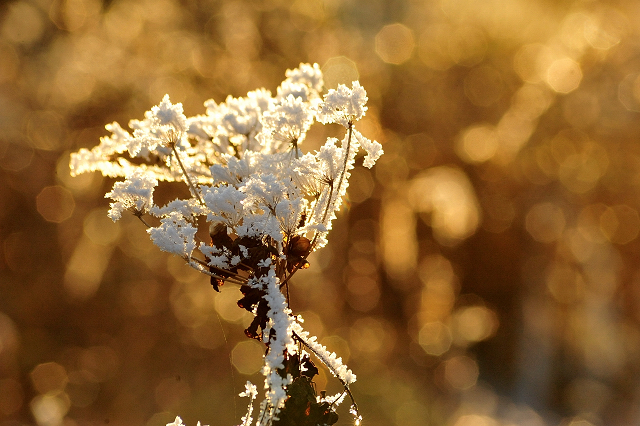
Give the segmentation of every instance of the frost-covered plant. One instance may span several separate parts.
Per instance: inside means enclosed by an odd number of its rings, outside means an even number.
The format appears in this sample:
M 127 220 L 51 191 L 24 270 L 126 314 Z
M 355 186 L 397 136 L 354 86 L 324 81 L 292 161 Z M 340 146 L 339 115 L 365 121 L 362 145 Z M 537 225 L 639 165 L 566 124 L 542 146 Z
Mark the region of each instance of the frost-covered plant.
M 364 137 L 354 126 L 366 113 L 367 93 L 356 80 L 351 88 L 342 85 L 320 97 L 324 79 L 318 65 L 301 64 L 297 69 L 288 71 L 275 96 L 263 89 L 250 92 L 243 98 L 228 97 L 222 104 L 207 100 L 205 115 L 186 117 L 181 104 L 172 104 L 168 96 L 146 113 L 143 120 L 131 120 L 131 134 L 115 123 L 105 126 L 113 134 L 102 138 L 98 146 L 72 154 L 70 164 L 72 175 L 98 170 L 108 177 L 121 178 L 105 196 L 112 199 L 109 217 L 115 221 L 128 211 L 144 223 L 152 240 L 161 250 L 181 256 L 190 266 L 211 277 L 211 284 L 217 292 L 224 283 L 239 285 L 243 296 L 238 302 L 239 306 L 255 316 L 245 334 L 266 344 L 263 369 L 265 394 L 255 421 L 256 425 L 302 425 L 333 424 L 337 421 L 336 406 L 348 395 L 352 403 L 352 411 L 358 424 L 361 419 L 349 388 L 357 377 L 335 356 L 302 329 L 302 317 L 293 315 L 288 306 L 288 284 L 296 271 L 308 267 L 308 254 L 327 244 L 327 236 L 346 190 L 350 173 L 360 147 L 365 151 L 364 166 L 371 167 L 383 152 L 381 145 Z M 329 138 L 316 153 L 303 153 L 300 148 L 313 122 L 339 124 L 346 130 L 342 139 Z M 335 396 L 317 396 L 311 382 L 318 371 L 310 357 L 310 353 L 328 368 L 344 386 L 344 391 Z M 154 203 L 153 192 L 160 182 L 182 181 L 188 186 L 191 196 L 160 206 Z M 253 425 L 253 401 L 258 394 L 255 386 L 249 384 L 241 396 L 250 397 L 249 409 L 241 425 Z M 200 238 L 206 225 L 206 240 Z

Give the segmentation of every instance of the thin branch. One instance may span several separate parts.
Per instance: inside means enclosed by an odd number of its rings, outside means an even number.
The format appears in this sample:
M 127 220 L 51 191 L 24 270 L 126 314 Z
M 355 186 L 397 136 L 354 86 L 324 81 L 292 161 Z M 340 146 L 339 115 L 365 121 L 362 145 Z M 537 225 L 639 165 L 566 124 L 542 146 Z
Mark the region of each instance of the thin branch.
M 214 278 L 222 280 L 226 282 L 230 282 L 236 284 L 242 285 L 246 284 L 247 280 L 239 280 L 232 277 L 223 277 L 216 274 L 208 270 L 208 265 L 200 259 L 195 258 L 191 258 L 187 256 L 182 257 L 187 263 L 190 266 L 198 271 Z
M 287 308 L 288 306 L 290 310 L 291 308 L 290 299 L 289 286 L 287 282 L 286 281 L 282 284 L 285 285 L 286 295 L 285 294 L 286 298 Z M 282 285 L 279 287 L 282 288 Z
M 214 268 L 226 274 L 228 274 L 240 280 L 245 282 L 248 281 L 248 278 L 241 275 L 237 273 L 221 268 L 215 267 L 214 265 Z M 193 261 L 198 263 L 204 267 L 208 268 L 212 266 L 200 259 L 193 257 L 189 258 Z M 215 277 L 218 278 L 225 279 L 225 280 L 229 278 Z
M 151 228 L 151 226 L 143 217 L 143 213 L 139 210 L 136 209 L 132 211 L 133 215 L 137 217 L 144 225 L 145 227 L 150 228 Z
M 176 144 L 172 144 L 172 150 L 174 153 L 180 167 L 182 171 L 188 186 L 193 195 L 197 198 L 201 205 L 205 206 L 205 204 L 199 193 L 196 188 L 193 184 L 180 158 L 180 156 L 176 148 Z

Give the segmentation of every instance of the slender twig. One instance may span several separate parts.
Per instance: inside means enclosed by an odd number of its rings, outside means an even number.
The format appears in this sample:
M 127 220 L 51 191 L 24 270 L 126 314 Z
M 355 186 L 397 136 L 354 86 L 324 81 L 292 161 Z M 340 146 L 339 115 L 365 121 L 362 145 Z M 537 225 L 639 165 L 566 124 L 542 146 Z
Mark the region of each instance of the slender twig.
M 190 266 L 200 272 L 212 277 L 228 282 L 241 285 L 246 284 L 247 280 L 246 279 L 240 280 L 233 277 L 223 277 L 216 274 L 212 272 L 207 269 L 208 265 L 203 261 L 199 259 L 186 256 L 183 256 L 183 258 L 187 263 Z
M 220 271 L 230 275 L 233 277 L 237 278 L 237 279 L 245 282 L 249 280 L 245 277 L 237 273 L 221 268 L 215 267 L 214 265 L 214 268 Z M 196 262 L 205 267 L 209 267 L 212 266 L 208 264 L 204 261 L 200 259 L 194 257 L 190 257 L 192 261 Z M 224 278 L 222 279 L 226 279 L 228 278 Z
M 247 271 L 251 273 L 253 273 L 255 272 L 252 266 L 248 265 L 242 261 L 235 266 L 240 267 L 241 267 Z
M 201 205 L 205 206 L 205 204 L 199 193 L 196 188 L 193 184 L 181 160 L 175 144 L 173 144 L 172 149 L 185 178 L 187 184 L 189 188 L 193 195 L 197 198 Z
M 289 286 L 287 281 L 285 281 L 285 285 L 286 295 L 285 294 L 286 298 L 287 306 L 288 307 L 291 309 L 290 301 Z M 279 287 L 282 288 L 282 285 Z
M 145 227 L 150 228 L 151 228 L 151 225 L 143 218 L 143 214 L 142 211 L 135 209 L 132 212 L 134 216 L 135 216 L 143 223 Z

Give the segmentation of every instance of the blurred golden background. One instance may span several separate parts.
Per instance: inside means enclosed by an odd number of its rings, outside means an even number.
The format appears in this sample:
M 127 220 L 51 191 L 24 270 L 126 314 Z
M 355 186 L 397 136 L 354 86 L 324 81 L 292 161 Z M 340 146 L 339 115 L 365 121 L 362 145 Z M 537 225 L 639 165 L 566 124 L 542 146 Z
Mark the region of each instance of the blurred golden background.
M 97 144 L 107 123 L 141 117 L 167 93 L 191 115 L 203 113 L 205 99 L 220 101 L 262 87 L 274 92 L 287 70 L 303 62 L 320 63 L 327 88 L 359 79 L 369 94 L 369 111 L 359 130 L 384 144 L 385 154 L 371 171 L 357 166 L 350 181 L 348 206 L 335 223 L 328 247 L 310 257 L 311 268 L 296 275 L 292 289 L 292 309 L 306 318 L 306 327 L 346 361 L 359 378 L 352 389 L 366 425 L 535 426 L 640 425 L 640 196 L 640 3 L 633 0 L 438 0 L 234 0 L 18 0 L 0 4 L 0 426 L 164 425 L 179 415 L 189 424 L 233 425 L 245 413 L 246 401 L 236 396 L 248 378 L 260 385 L 260 345 L 243 337 L 248 314 L 235 306 L 240 292 L 229 284 L 218 295 L 204 277 L 153 247 L 140 223 L 131 216 L 114 225 L 107 217 L 108 201 L 102 198 L 114 182 L 97 175 L 69 178 L 68 153 Z M 337 392 L 341 386 L 323 370 L 316 388 Z M 320 129 L 301 148 L 310 151 L 328 135 Z M 344 406 L 339 425 L 353 422 Z

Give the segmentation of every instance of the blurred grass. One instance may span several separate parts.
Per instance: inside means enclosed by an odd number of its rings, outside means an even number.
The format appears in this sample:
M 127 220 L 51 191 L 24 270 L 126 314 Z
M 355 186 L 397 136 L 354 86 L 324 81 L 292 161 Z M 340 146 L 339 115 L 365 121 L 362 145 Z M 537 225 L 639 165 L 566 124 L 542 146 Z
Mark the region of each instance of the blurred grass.
M 0 393 L 0 425 L 163 425 L 180 414 L 186 423 L 235 424 L 245 411 L 245 402 L 235 396 L 248 378 L 261 382 L 254 365 L 258 352 L 246 342 L 241 330 L 249 319 L 235 308 L 236 289 L 213 292 L 205 278 L 155 249 L 134 217 L 112 224 L 106 217 L 107 201 L 102 198 L 113 182 L 98 176 L 68 177 L 68 152 L 97 144 L 107 123 L 139 118 L 167 92 L 190 115 L 202 113 L 204 100 L 238 96 L 261 86 L 274 91 L 287 70 L 303 62 L 319 62 L 328 88 L 359 78 L 369 95 L 369 111 L 359 130 L 384 144 L 385 154 L 373 170 L 354 169 L 347 209 L 336 223 L 329 246 L 310 258 L 311 268 L 295 277 L 291 307 L 307 317 L 307 327 L 349 364 L 359 378 L 353 389 L 367 425 L 624 425 L 640 423 L 639 257 L 640 161 L 638 114 L 640 107 L 640 11 L 634 1 L 381 1 L 298 0 L 178 1 L 21 0 L 0 4 Z M 323 370 L 316 386 L 336 392 L 340 386 Z M 317 130 L 301 148 L 314 150 L 327 134 Z M 345 410 L 339 424 L 351 421 Z

